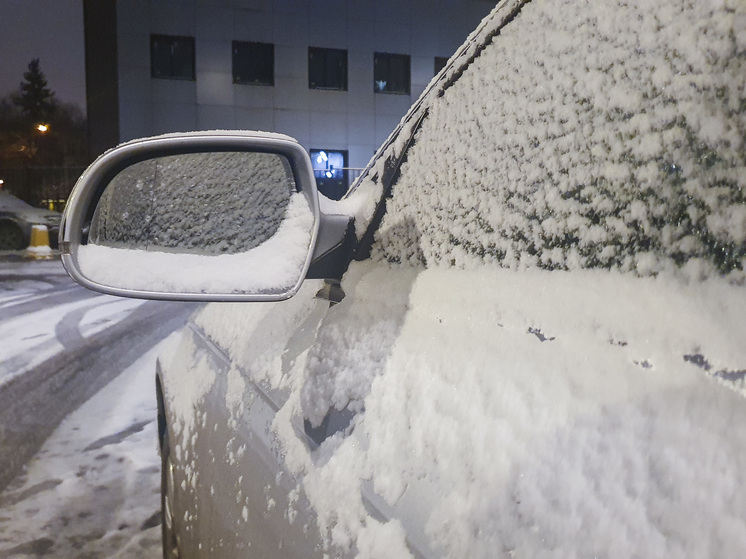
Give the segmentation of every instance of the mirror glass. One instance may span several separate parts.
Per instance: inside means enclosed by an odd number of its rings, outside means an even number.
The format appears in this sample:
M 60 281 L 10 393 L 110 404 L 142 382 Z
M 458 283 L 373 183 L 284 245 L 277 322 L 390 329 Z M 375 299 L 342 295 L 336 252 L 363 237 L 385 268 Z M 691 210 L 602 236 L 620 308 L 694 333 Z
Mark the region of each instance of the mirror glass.
M 138 162 L 122 170 L 105 186 L 78 252 L 78 262 L 84 275 L 101 285 L 161 293 L 240 293 L 281 294 L 298 284 L 309 253 L 315 217 L 306 197 L 297 190 L 291 166 L 285 156 L 272 153 L 240 152 L 216 152 L 171 155 Z

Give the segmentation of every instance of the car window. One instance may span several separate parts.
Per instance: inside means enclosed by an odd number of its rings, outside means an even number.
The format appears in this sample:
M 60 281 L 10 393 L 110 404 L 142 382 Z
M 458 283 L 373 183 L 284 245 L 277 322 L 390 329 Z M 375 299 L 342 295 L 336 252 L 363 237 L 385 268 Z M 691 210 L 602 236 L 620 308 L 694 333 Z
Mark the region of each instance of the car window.
M 610 19 L 598 3 L 566 2 L 557 5 L 536 1 L 524 6 L 516 19 L 521 25 L 508 24 L 444 94 L 433 102 L 406 156 L 373 251 L 374 258 L 396 262 L 467 267 L 488 262 L 515 269 L 536 267 L 547 269 L 614 268 L 646 275 L 681 266 L 695 274 L 742 272 L 746 249 L 746 154 L 742 142 L 746 134 L 745 37 L 727 6 L 715 11 L 708 3 L 626 3 Z

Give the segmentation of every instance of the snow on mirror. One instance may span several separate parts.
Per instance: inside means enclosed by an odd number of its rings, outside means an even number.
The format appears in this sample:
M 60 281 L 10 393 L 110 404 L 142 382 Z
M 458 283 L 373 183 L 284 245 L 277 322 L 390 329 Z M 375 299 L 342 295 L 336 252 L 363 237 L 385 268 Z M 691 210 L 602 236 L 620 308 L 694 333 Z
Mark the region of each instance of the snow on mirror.
M 300 281 L 309 252 L 314 216 L 307 198 L 297 190 L 290 164 L 283 155 L 251 152 L 216 152 L 173 155 L 146 160 L 129 166 L 117 174 L 106 187 L 93 214 L 87 243 L 79 247 L 78 260 L 82 273 L 95 282 L 110 287 L 160 293 L 205 294 L 251 293 L 273 295 L 287 292 Z

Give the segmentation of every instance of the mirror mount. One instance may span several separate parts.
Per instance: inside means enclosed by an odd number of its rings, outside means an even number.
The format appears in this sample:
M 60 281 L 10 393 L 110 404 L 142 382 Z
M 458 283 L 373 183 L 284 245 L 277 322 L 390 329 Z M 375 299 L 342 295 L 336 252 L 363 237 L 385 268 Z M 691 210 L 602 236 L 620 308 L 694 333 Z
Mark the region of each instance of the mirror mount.
M 306 278 L 311 279 L 323 279 L 340 281 L 351 260 L 356 242 L 356 237 L 354 227 L 354 219 L 345 215 L 331 215 L 321 214 L 321 220 L 319 232 L 312 259 Z

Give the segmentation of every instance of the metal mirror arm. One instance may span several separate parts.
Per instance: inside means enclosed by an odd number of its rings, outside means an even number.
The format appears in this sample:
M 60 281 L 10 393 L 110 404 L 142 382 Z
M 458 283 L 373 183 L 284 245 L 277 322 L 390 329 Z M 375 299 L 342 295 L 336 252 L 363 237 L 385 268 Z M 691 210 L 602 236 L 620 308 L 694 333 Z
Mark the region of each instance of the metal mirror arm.
M 328 215 L 321 213 L 319 230 L 310 266 L 306 275 L 306 279 L 323 279 L 340 281 L 352 258 L 356 242 L 353 217 L 343 215 Z

